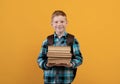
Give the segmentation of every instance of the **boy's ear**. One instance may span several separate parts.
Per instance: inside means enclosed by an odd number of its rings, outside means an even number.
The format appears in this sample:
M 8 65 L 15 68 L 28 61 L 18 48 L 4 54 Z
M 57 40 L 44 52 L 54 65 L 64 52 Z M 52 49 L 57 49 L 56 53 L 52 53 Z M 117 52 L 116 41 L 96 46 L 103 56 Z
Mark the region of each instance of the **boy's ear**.
M 53 24 L 51 20 L 51 22 L 51 27 Z
M 67 25 L 69 21 L 66 19 L 66 23 Z
M 51 21 L 51 26 L 53 26 L 53 23 Z
M 68 21 L 66 21 L 66 24 L 68 24 Z

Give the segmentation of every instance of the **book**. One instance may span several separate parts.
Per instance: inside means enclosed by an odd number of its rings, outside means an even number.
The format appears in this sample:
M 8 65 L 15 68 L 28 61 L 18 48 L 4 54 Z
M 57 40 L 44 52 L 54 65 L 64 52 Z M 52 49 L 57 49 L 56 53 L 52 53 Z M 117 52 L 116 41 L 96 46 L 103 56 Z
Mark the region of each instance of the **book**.
M 48 52 L 50 50 L 54 50 L 52 51 L 56 50 L 57 52 L 57 50 L 66 51 L 70 51 L 71 49 L 71 47 L 69 46 L 48 46 Z
M 46 56 L 49 58 L 56 58 L 54 57 L 59 58 L 72 58 L 69 56 L 54 56 L 50 55 L 52 56 Z
M 47 55 L 49 57 L 55 57 L 53 56 L 58 57 L 71 57 L 72 54 L 70 53 L 52 53 L 48 52 Z
M 52 52 L 56 53 L 54 52 L 59 53 L 70 53 L 70 51 L 63 50 L 65 51 L 61 50 L 47 50 L 52 53 Z
M 57 63 L 55 64 L 64 63 L 70 63 L 71 58 L 72 54 L 70 53 L 71 49 L 71 47 L 69 46 L 48 46 L 48 50 L 47 55 L 48 59 L 48 63 Z
M 48 60 L 52 60 L 50 59 L 55 60 L 61 59 L 59 60 L 66 59 L 72 59 L 69 57 L 63 57 L 65 58 L 61 57 L 53 57 L 55 58 L 52 57 L 48 58 Z
M 55 64 L 64 63 L 70 63 L 70 60 L 72 59 L 55 59 L 57 60 L 53 59 L 49 59 L 48 62 L 49 63 L 57 63 Z

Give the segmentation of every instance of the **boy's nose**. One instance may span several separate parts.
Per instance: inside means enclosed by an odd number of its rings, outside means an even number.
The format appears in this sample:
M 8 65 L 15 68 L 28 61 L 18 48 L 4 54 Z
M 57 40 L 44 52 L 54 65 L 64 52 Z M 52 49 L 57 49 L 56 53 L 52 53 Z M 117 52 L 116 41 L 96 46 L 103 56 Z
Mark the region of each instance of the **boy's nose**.
M 59 21 L 58 26 L 63 24 L 60 22 Z

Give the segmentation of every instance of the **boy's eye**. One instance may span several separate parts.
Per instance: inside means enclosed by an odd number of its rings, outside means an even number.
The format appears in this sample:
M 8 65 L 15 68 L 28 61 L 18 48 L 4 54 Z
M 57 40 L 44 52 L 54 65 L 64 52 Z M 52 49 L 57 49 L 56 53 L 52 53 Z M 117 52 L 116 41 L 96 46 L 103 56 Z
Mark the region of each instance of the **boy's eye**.
M 58 21 L 55 21 L 55 23 L 58 23 Z
M 61 21 L 62 24 L 64 21 Z

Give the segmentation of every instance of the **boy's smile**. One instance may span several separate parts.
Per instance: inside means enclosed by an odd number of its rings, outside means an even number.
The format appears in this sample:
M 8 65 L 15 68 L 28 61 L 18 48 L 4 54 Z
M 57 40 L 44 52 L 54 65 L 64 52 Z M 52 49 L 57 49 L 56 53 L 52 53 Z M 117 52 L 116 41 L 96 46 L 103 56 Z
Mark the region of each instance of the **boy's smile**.
M 60 16 L 55 16 L 52 20 L 51 25 L 52 23 L 52 26 L 57 34 L 63 33 L 65 30 L 67 23 L 66 17 L 64 16 L 58 15 Z

